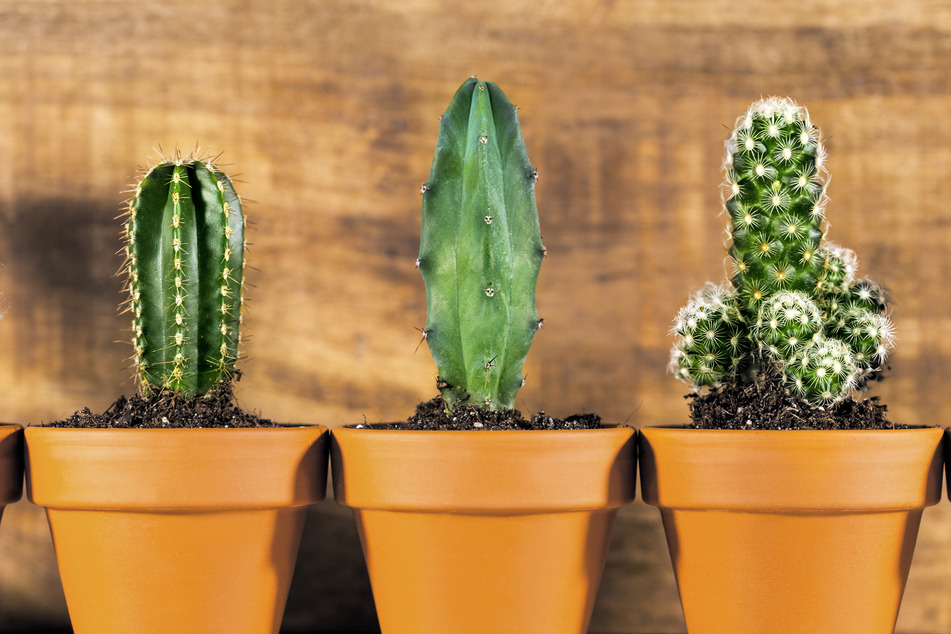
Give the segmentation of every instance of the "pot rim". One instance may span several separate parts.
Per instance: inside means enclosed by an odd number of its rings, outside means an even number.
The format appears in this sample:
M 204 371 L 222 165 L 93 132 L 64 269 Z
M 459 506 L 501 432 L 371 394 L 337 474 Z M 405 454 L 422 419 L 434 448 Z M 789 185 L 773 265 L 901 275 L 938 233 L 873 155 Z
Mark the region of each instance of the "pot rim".
M 35 503 L 49 508 L 169 511 L 304 506 L 321 501 L 325 496 L 329 431 L 322 425 L 267 428 L 105 429 L 30 427 L 25 429 L 27 498 Z
M 936 504 L 941 496 L 944 455 L 943 428 L 931 427 L 888 430 L 691 430 L 681 425 L 641 427 L 639 439 L 642 498 L 649 504 L 666 508 L 720 510 L 744 509 L 755 512 L 867 512 L 919 508 Z
M 513 514 L 617 508 L 634 500 L 636 471 L 636 429 L 629 426 L 609 426 L 590 430 L 479 430 L 463 431 L 371 430 L 340 426 L 331 431 L 331 462 L 335 500 L 340 504 L 361 509 L 488 514 Z

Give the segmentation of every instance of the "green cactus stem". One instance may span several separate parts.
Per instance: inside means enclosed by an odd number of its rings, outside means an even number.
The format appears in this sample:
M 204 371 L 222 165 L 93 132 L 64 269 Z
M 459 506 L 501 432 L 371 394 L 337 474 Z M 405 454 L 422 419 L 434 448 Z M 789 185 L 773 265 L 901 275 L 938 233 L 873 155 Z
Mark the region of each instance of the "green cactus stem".
M 807 111 L 789 100 L 767 99 L 757 103 L 740 119 L 727 145 L 726 175 L 727 199 L 725 205 L 731 220 L 732 246 L 730 250 L 737 271 L 733 280 L 749 318 L 755 317 L 761 302 L 769 295 L 781 290 L 813 291 L 819 276 L 819 264 L 815 255 L 822 236 L 825 177 L 823 164 L 824 152 L 817 129 L 811 124 Z
M 733 242 L 729 249 L 735 268 L 731 287 L 710 285 L 692 297 L 674 321 L 675 344 L 671 354 L 671 370 L 694 389 L 720 385 L 725 380 L 751 381 L 762 363 L 772 363 L 782 371 L 787 391 L 817 405 L 840 400 L 881 370 L 893 343 L 893 328 L 887 316 L 887 297 L 874 281 L 854 278 L 859 264 L 853 251 L 823 241 L 825 190 L 824 150 L 818 128 L 814 127 L 806 110 L 789 99 L 770 98 L 755 102 L 739 120 L 727 143 L 725 202 Z
M 523 379 L 520 371 L 540 324 L 535 305 L 536 280 L 545 250 L 541 240 L 534 191 L 537 175 L 528 158 L 518 121 L 517 109 L 495 84 L 471 78 L 459 88 L 441 119 L 437 144 L 429 180 L 422 187 L 422 225 L 418 265 L 427 288 L 427 322 L 423 332 L 439 371 L 438 385 L 448 408 L 463 400 L 490 410 L 511 409 Z
M 698 387 L 718 387 L 723 377 L 734 374 L 749 353 L 748 329 L 738 308 L 736 294 L 729 285 L 709 285 L 694 294 L 686 306 L 680 310 L 675 320 L 673 331 L 680 343 L 673 351 L 670 369 L 674 374 Z
M 799 291 L 780 291 L 761 303 L 758 319 L 753 330 L 754 337 L 759 343 L 762 350 L 778 358 L 790 358 L 800 353 L 811 340 L 821 332 L 823 324 L 818 306 L 806 294 Z
M 818 335 L 782 366 L 786 387 L 788 391 L 808 401 L 816 403 L 827 403 L 839 400 L 850 391 L 856 387 L 859 375 L 854 356 L 849 347 L 841 341 Z
M 244 221 L 240 201 L 229 178 L 211 163 L 195 159 L 173 160 L 160 163 L 146 173 L 129 204 L 126 226 L 128 286 L 133 323 L 134 360 L 142 390 L 147 394 L 154 388 L 170 390 L 188 396 L 203 395 L 232 376 L 239 338 L 244 260 Z

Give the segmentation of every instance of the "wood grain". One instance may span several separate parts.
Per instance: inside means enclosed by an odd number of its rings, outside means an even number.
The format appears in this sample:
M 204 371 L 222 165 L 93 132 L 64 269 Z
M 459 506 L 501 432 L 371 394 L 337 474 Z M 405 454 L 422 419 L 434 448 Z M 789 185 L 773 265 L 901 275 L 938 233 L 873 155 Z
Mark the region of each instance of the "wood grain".
M 473 3 L 428 0 L 252 1 L 136 3 L 0 0 L 0 291 L 8 308 L 0 335 L 0 419 L 35 424 L 86 406 L 100 410 L 133 386 L 128 368 L 127 318 L 118 316 L 118 209 L 136 172 L 157 149 L 202 145 L 229 165 L 254 223 L 241 401 L 277 420 L 338 424 L 401 418 L 434 392 L 435 367 L 415 328 L 425 323 L 425 293 L 413 264 L 418 246 L 419 185 L 427 179 L 440 114 L 457 86 L 472 73 L 499 83 L 520 107 L 526 145 L 540 173 L 538 196 L 543 236 L 550 254 L 542 269 L 537 303 L 546 323 L 529 357 L 518 408 L 560 414 L 589 410 L 636 426 L 685 420 L 682 386 L 666 374 L 670 321 L 689 293 L 724 273 L 719 189 L 723 141 L 735 117 L 760 95 L 786 94 L 807 105 L 829 141 L 831 174 L 830 238 L 857 251 L 863 271 L 889 286 L 899 340 L 890 378 L 874 390 L 903 423 L 944 425 L 951 416 L 944 380 L 951 367 L 951 295 L 943 291 L 951 261 L 951 74 L 951 6 L 941 1 L 805 1 L 799 3 L 501 0 Z M 684 627 L 657 512 L 639 502 L 621 513 L 592 626 L 592 632 L 677 632 Z M 293 631 L 360 631 L 376 623 L 358 543 L 347 513 L 329 501 L 312 512 L 285 623 Z M 67 622 L 42 512 L 22 501 L 6 511 L 0 531 L 0 629 Z M 900 632 L 951 631 L 951 506 L 946 502 L 926 513 L 899 623 Z

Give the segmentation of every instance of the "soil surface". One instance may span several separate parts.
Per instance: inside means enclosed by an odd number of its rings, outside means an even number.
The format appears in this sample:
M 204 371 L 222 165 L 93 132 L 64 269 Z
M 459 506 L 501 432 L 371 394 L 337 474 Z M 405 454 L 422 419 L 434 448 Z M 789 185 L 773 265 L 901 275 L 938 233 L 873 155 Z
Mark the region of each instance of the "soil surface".
M 850 397 L 829 406 L 813 406 L 789 394 L 783 386 L 780 374 L 775 369 L 767 368 L 760 372 L 755 383 L 732 382 L 702 395 L 692 394 L 686 396 L 690 401 L 690 417 L 693 423 L 690 427 L 701 429 L 811 429 L 838 430 L 875 429 L 897 429 L 907 427 L 889 422 L 886 414 L 887 406 L 880 403 L 877 396 L 860 401 Z
M 444 402 L 440 396 L 417 406 L 416 413 L 405 422 L 373 425 L 372 429 L 407 430 L 563 430 L 596 429 L 601 427 L 601 418 L 596 414 L 578 414 L 562 419 L 553 418 L 541 412 L 526 420 L 518 410 L 498 411 L 490 411 L 470 405 L 457 405 L 447 416 Z M 356 425 L 358 429 L 368 425 Z
M 77 411 L 65 420 L 46 424 L 51 427 L 98 428 L 231 428 L 278 427 L 275 422 L 244 411 L 239 407 L 233 394 L 232 386 L 228 384 L 203 396 L 187 397 L 168 391 L 157 391 L 148 396 L 135 395 L 130 398 L 121 397 L 101 414 L 95 414 L 87 408 Z

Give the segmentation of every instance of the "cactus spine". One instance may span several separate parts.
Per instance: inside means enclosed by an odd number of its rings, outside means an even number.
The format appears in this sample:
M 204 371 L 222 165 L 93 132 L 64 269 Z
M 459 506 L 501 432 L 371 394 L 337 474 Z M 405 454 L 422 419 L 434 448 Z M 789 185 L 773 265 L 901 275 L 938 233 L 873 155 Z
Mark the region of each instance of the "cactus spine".
M 495 84 L 470 78 L 459 88 L 441 119 L 436 149 L 429 179 L 423 187 L 421 240 L 418 264 L 427 288 L 427 322 L 423 332 L 439 371 L 439 387 L 448 409 L 462 399 L 491 410 L 511 409 L 523 379 L 520 371 L 540 323 L 535 307 L 535 287 L 544 249 L 540 236 L 534 191 L 536 172 L 529 161 L 518 122 L 517 109 Z
M 237 356 L 244 261 L 244 221 L 240 201 L 229 178 L 209 162 L 193 159 L 177 159 L 154 166 L 140 182 L 129 205 L 126 225 L 128 286 L 133 323 L 134 358 L 143 393 L 158 387 L 191 396 L 204 394 L 231 377 Z
M 693 388 L 718 385 L 725 379 L 750 380 L 765 359 L 782 369 L 787 391 L 817 405 L 840 400 L 880 371 L 894 339 L 883 290 L 869 279 L 856 279 L 857 260 L 853 252 L 822 240 L 826 198 L 825 153 L 818 129 L 812 125 L 807 110 L 789 99 L 769 98 L 754 103 L 738 121 L 727 143 L 725 197 L 732 243 L 729 252 L 735 268 L 731 286 L 709 286 L 692 297 L 675 319 L 671 370 Z

